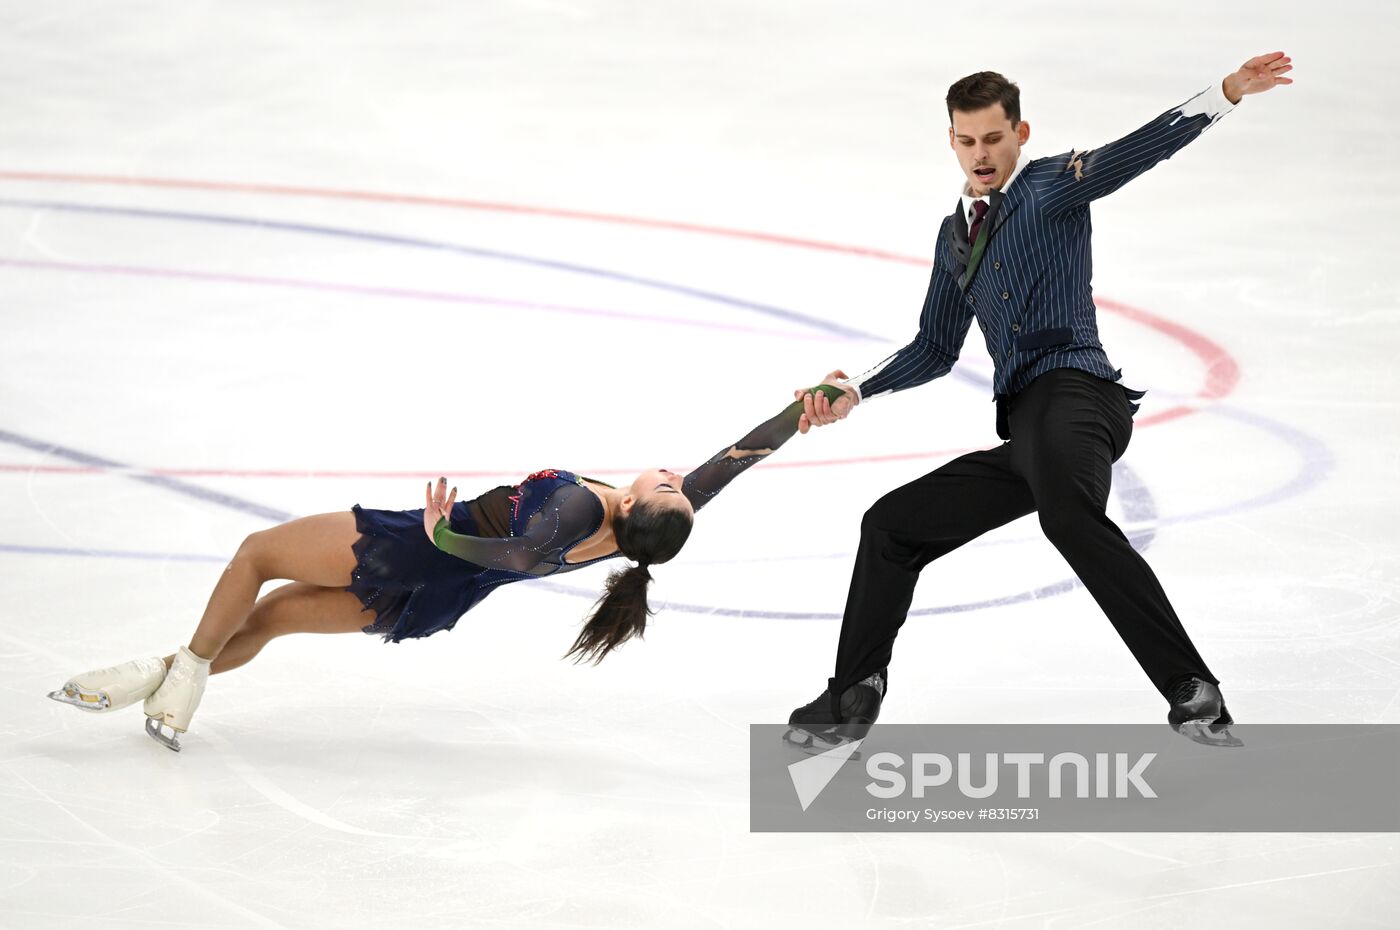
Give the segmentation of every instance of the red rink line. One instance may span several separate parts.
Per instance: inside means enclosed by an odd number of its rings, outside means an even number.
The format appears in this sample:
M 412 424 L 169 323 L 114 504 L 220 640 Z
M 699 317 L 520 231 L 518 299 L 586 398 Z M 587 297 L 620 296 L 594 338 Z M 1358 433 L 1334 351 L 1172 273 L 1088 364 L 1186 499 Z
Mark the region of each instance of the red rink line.
M 834 335 L 811 332 L 793 332 L 708 321 L 561 304 L 543 303 L 456 292 L 430 291 L 416 289 L 347 284 L 335 282 L 292 278 L 225 274 L 172 268 L 0 258 L 0 267 L 24 268 L 77 273 L 192 280 L 344 293 L 364 296 L 396 298 L 445 303 L 474 304 L 638 321 L 642 322 L 806 340 L 837 339 Z
M 0 171 L 0 180 L 31 181 L 249 193 L 417 205 L 521 214 L 677 231 L 755 241 L 923 266 L 929 264 L 927 258 L 816 240 L 700 224 L 458 198 L 314 187 L 182 179 L 47 172 Z M 1096 297 L 1095 306 L 1155 330 L 1182 344 L 1202 361 L 1206 379 L 1194 396 L 1205 402 L 1221 399 L 1231 393 L 1239 380 L 1239 366 L 1224 348 L 1202 334 L 1170 320 L 1120 302 Z M 322 478 L 421 478 L 425 472 L 363 472 L 312 470 L 141 469 L 142 473 L 175 477 Z M 765 468 L 801 468 L 930 458 L 963 454 L 970 448 L 803 462 L 761 463 Z M 105 473 L 108 469 L 73 466 L 0 465 L 0 472 Z M 1138 428 L 1164 423 L 1197 412 L 1195 405 L 1181 405 L 1137 419 Z M 488 477 L 517 474 L 512 472 L 454 471 L 455 476 Z M 630 474 L 641 469 L 579 469 L 580 473 Z
M 160 178 L 41 172 L 0 171 L 0 179 L 11 180 L 250 193 L 404 204 L 530 215 L 669 230 L 767 242 L 900 262 L 924 263 L 924 259 L 914 259 L 885 251 L 754 231 L 682 222 L 470 199 L 302 186 Z
M 50 474 L 98 474 L 105 475 L 124 470 L 140 474 L 187 478 L 207 477 L 266 478 L 298 478 L 412 479 L 423 480 L 425 475 L 450 475 L 457 478 L 517 477 L 529 469 L 481 471 L 450 469 L 444 470 L 374 471 L 267 469 L 149 468 L 120 469 L 109 467 L 89 466 L 0 464 L 0 473 Z M 808 468 L 922 459 L 961 454 L 971 449 L 951 449 L 796 462 L 765 462 L 755 467 L 772 468 Z M 600 467 L 569 469 L 577 474 L 636 475 L 645 469 L 639 468 Z

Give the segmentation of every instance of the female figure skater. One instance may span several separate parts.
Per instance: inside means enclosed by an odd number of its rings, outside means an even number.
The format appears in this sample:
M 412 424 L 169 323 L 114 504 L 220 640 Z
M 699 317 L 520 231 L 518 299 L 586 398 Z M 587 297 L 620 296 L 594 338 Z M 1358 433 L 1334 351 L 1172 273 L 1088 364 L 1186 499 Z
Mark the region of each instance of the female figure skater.
M 623 489 L 554 469 L 536 472 L 514 487 L 502 485 L 466 503 L 457 503 L 444 478 L 428 486 L 424 510 L 391 511 L 363 509 L 305 517 L 247 536 L 217 583 L 190 643 L 166 658 L 141 659 L 75 676 L 48 697 L 94 713 L 112 711 L 144 699 L 148 734 L 176 752 L 201 699 L 208 676 L 245 665 L 274 637 L 298 632 L 379 634 L 392 643 L 451 629 L 462 615 L 500 585 L 567 572 L 622 555 L 637 564 L 609 574 L 604 592 L 567 655 L 597 663 L 623 642 L 643 633 L 649 611 L 646 598 L 650 566 L 673 559 L 689 536 L 693 515 L 737 475 L 781 446 L 796 430 L 804 406 L 799 400 L 683 478 L 662 468 L 644 472 Z M 276 578 L 292 581 L 258 599 L 261 585 Z M 815 387 L 833 401 L 841 397 L 840 387 Z M 365 611 L 373 611 L 374 621 L 365 625 Z

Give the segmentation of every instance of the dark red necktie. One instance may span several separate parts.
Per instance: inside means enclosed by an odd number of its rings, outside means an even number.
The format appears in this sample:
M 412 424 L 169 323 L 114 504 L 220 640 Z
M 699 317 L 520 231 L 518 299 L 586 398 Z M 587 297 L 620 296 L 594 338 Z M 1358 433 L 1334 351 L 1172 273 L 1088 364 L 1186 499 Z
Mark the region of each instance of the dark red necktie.
M 973 209 L 975 217 L 969 231 L 969 245 L 974 247 L 984 218 L 989 208 L 987 201 L 978 200 L 973 202 Z

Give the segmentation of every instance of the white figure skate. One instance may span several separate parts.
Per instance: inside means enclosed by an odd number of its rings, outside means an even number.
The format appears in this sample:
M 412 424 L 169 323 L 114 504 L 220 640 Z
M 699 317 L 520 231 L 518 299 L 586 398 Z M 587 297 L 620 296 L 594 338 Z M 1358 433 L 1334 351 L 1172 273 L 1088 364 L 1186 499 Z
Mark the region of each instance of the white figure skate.
M 146 699 L 144 707 L 147 717 L 146 730 L 149 735 L 173 751 L 182 750 L 177 734 L 186 732 L 203 695 L 209 672 L 210 660 L 201 658 L 182 645 L 175 656 L 171 667 L 160 687 Z M 163 729 L 167 725 L 172 731 L 168 737 Z
M 158 689 L 167 675 L 163 658 L 153 657 L 131 661 L 115 666 L 86 672 L 70 679 L 61 689 L 48 694 L 49 698 L 95 713 L 114 711 L 146 698 Z

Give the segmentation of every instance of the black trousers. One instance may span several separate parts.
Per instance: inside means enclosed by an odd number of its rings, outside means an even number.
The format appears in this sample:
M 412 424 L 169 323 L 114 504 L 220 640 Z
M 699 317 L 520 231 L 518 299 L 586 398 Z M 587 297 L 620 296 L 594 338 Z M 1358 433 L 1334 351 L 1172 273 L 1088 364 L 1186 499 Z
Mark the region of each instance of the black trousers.
M 1132 409 L 1122 386 L 1075 369 L 1056 369 L 1042 375 L 1009 401 L 1010 440 L 994 449 L 969 453 L 882 497 L 866 512 L 840 636 L 835 675 L 829 684 L 832 695 L 888 666 L 896 635 L 905 620 L 919 575 L 924 566 L 992 529 L 1036 511 L 1042 530 L 1093 596 L 1157 689 L 1164 694 L 1171 680 L 1188 673 L 1216 683 L 1176 615 L 1154 573 L 1105 512 L 1111 481 L 1111 466 L 1125 451 L 1132 433 Z

